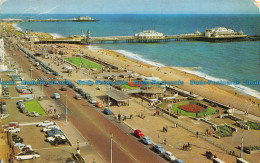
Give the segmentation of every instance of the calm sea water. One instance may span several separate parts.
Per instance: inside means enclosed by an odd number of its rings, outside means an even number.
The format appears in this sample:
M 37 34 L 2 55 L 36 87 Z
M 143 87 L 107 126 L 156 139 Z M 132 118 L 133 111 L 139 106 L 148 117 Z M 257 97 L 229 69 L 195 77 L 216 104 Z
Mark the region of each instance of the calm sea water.
M 127 44 L 129 43 L 97 45 L 101 48 L 113 49 L 129 57 L 160 66 L 185 67 L 196 67 L 196 71 L 188 71 L 190 72 L 209 79 L 220 80 L 239 81 L 243 84 L 237 87 L 239 90 L 252 95 L 260 99 L 260 85 L 245 85 L 246 80 L 260 80 L 260 60 L 259 41 L 245 42 L 228 42 L 216 43 L 189 41 L 157 43 Z M 225 27 L 233 29 L 236 31 L 243 30 L 245 34 L 252 35 L 260 35 L 260 15 L 85 15 L 101 21 L 98 22 L 28 22 L 17 24 L 24 31 L 27 29 L 39 32 L 45 32 L 63 36 L 80 35 L 82 29 L 85 33 L 89 28 L 92 36 L 117 36 L 132 35 L 143 30 L 149 30 L 154 29 L 165 34 L 175 34 L 192 33 L 198 30 L 202 32 L 207 28 L 220 27 Z M 58 18 L 64 19 L 76 17 L 80 15 L 2 15 L 2 18 L 12 17 L 15 18 L 31 18 L 35 19 Z

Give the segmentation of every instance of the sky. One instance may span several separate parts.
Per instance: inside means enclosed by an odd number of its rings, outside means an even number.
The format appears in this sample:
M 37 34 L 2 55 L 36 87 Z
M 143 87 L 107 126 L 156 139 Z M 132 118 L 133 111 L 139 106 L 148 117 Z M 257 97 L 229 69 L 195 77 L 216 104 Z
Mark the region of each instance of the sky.
M 121 14 L 259 14 L 259 8 L 255 4 L 260 3 L 260 0 L 0 0 L 2 5 L 1 9 L 1 13 L 19 13 L 56 14 Z

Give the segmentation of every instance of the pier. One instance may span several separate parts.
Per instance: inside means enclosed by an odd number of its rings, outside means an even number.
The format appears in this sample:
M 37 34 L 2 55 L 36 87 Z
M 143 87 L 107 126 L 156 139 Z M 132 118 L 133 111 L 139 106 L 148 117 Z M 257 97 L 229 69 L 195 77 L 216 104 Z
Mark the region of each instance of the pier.
M 0 22 L 10 22 L 14 23 L 15 21 L 15 23 L 26 22 L 57 22 L 68 21 L 83 22 L 95 22 L 100 20 L 91 19 L 93 18 L 89 17 L 84 17 L 80 16 L 75 18 L 69 19 L 0 19 Z
M 83 44 L 93 44 L 116 43 L 156 43 L 160 42 L 179 41 L 204 41 L 208 42 L 235 41 L 255 41 L 260 40 L 260 36 L 253 36 L 245 35 L 242 31 L 236 32 L 233 31 L 235 30 L 225 28 L 223 27 L 219 27 L 211 29 L 206 29 L 206 31 L 202 33 L 198 31 L 194 33 L 189 34 L 171 35 L 165 35 L 162 33 L 157 32 L 153 30 L 148 31 L 144 31 L 137 33 L 132 36 L 116 36 L 96 37 L 92 37 L 91 38 L 90 33 L 89 29 L 87 32 L 87 36 L 75 37 L 71 36 L 73 37 L 54 39 L 45 39 L 34 41 L 34 43 L 60 43 Z

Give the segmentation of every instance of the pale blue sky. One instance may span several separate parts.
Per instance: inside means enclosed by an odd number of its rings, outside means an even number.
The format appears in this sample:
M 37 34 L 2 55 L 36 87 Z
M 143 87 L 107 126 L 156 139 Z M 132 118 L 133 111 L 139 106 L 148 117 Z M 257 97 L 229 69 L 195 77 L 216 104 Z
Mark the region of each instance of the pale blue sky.
M 2 13 L 51 13 L 49 14 L 58 13 L 93 14 L 122 14 L 120 13 L 129 14 L 259 14 L 259 9 L 254 5 L 253 1 L 247 0 L 8 0 L 2 4 Z

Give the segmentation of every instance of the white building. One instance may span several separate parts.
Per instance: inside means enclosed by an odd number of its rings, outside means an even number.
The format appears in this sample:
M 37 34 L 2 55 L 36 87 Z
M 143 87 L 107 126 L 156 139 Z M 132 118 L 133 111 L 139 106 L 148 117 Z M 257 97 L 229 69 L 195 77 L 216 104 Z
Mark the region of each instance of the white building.
M 156 38 L 160 38 L 164 37 L 163 33 L 160 33 L 153 30 L 144 30 L 146 31 L 142 31 L 140 32 L 135 34 L 134 36 L 140 39 L 149 39 Z
M 232 29 L 230 29 L 223 27 L 217 27 L 210 29 L 206 29 L 205 33 L 205 37 L 223 37 L 228 36 L 239 35 L 243 35 L 243 32 L 236 32 Z

